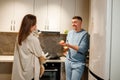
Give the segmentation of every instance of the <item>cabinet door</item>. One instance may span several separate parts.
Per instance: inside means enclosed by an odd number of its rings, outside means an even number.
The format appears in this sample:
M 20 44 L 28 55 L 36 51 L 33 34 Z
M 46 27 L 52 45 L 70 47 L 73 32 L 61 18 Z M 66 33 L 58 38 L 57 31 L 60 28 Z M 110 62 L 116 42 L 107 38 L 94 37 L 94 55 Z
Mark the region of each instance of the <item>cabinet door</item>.
M 61 9 L 62 7 L 61 14 L 61 18 L 60 16 L 61 20 L 60 18 L 61 22 L 61 26 L 60 24 L 61 27 L 60 28 L 62 34 L 65 30 L 69 30 L 73 27 L 71 27 L 71 22 L 72 18 L 75 14 L 75 7 L 76 3 L 74 2 L 77 0 L 62 0 L 62 2 Z
M 40 30 L 45 30 L 45 28 L 46 24 L 45 26 L 46 22 L 45 24 L 47 17 L 47 0 L 35 0 L 35 14 L 37 17 L 37 28 Z
M 14 20 L 15 18 L 15 23 L 14 28 L 15 26 L 15 31 L 18 32 L 21 24 L 21 22 L 23 18 L 26 14 L 33 14 L 34 12 L 34 8 L 33 10 L 34 6 L 34 0 L 15 0 L 15 13 Z
M 14 7 L 13 3 L 14 4 L 13 0 L 0 0 L 0 31 L 2 32 L 4 32 L 2 31 L 7 32 L 12 30 L 12 27 L 14 23 L 13 24 L 13 20 L 14 10 L 13 12 L 14 8 Z
M 55 31 L 59 31 L 60 23 L 60 8 L 61 0 L 36 0 L 35 3 L 35 15 L 36 15 L 38 19 L 38 24 L 37 22 L 38 29 L 43 30 Z
M 48 0 L 48 16 L 47 14 L 48 20 L 48 26 L 49 30 L 56 31 L 60 31 L 60 15 L 61 11 L 60 13 L 61 9 L 61 0 Z

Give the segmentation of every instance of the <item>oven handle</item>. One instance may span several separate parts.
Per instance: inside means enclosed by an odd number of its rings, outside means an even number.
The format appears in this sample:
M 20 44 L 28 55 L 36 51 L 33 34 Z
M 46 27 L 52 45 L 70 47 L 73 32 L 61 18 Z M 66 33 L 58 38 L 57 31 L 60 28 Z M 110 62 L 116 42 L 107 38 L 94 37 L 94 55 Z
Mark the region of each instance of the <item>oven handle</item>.
M 52 71 L 53 72 L 58 71 L 58 69 L 46 69 L 45 71 L 49 72 Z

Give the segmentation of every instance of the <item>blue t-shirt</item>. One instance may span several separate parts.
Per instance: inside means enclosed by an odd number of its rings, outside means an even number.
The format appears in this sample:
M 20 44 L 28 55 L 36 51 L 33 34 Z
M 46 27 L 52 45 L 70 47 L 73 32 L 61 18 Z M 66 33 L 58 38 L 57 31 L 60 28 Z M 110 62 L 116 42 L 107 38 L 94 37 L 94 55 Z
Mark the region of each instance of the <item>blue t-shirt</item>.
M 71 30 L 68 34 L 67 37 L 66 42 L 72 45 L 76 45 L 79 46 L 79 50 L 77 51 L 71 48 L 69 48 L 68 52 L 67 57 L 69 60 L 77 62 L 77 61 L 82 62 L 84 63 L 86 58 L 87 53 L 89 48 L 89 34 L 87 32 L 87 30 L 86 32 L 83 28 L 81 31 L 77 32 L 75 30 Z

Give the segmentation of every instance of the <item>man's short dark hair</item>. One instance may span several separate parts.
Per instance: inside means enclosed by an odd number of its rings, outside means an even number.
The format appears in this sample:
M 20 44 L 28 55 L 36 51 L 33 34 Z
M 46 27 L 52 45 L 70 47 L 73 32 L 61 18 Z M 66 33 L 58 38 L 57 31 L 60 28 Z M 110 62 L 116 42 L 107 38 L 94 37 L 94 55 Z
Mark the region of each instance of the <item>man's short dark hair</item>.
M 77 19 L 82 21 L 82 17 L 78 16 L 74 16 L 72 19 Z

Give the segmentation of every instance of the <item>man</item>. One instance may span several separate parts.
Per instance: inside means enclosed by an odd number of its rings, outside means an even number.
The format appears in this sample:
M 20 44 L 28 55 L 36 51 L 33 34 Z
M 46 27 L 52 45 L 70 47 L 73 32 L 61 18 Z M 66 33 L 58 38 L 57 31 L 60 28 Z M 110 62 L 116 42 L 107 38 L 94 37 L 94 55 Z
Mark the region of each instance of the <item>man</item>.
M 89 34 L 83 29 L 82 28 L 82 18 L 78 16 L 74 16 L 72 19 L 72 24 L 73 30 L 69 31 L 67 36 L 66 43 L 62 40 L 58 43 L 61 45 L 65 47 L 64 48 L 68 50 L 68 54 L 66 56 L 65 66 L 66 72 L 66 80 L 80 80 L 84 71 L 85 65 L 86 56 L 89 48 Z M 68 48 L 68 49 L 66 48 L 67 46 Z

